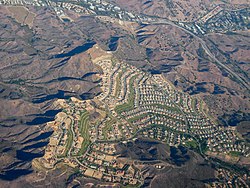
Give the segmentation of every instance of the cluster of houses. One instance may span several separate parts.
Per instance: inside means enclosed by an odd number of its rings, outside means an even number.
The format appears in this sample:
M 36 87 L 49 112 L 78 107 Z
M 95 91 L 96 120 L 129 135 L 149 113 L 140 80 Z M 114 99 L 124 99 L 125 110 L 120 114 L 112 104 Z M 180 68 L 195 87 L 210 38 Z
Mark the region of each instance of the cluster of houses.
M 44 6 L 49 6 L 53 8 L 58 15 L 59 17 L 64 16 L 66 15 L 65 10 L 68 10 L 73 11 L 77 13 L 91 15 L 108 15 L 112 17 L 117 18 L 121 20 L 137 21 L 138 19 L 142 19 L 141 17 L 134 14 L 130 12 L 123 10 L 119 7 L 106 1 L 102 0 L 77 0 L 69 2 L 62 1 L 44 0 L 0 0 L 0 4 L 9 5 L 23 5 Z
M 250 180 L 250 179 L 249 175 L 245 174 L 237 174 L 237 175 L 226 169 L 220 169 L 222 168 L 218 169 L 217 174 L 218 181 L 216 181 L 212 183 L 211 184 L 212 187 L 227 187 L 231 188 L 236 187 L 247 188 L 249 187 L 248 183 Z
M 236 134 L 235 130 L 231 129 L 225 129 L 227 130 L 220 131 L 216 131 L 212 134 L 208 140 L 208 146 L 210 151 L 217 152 L 223 152 L 225 153 L 236 152 L 245 156 L 248 157 L 250 152 L 250 147 L 244 141 L 240 140 L 239 136 Z
M 214 16 L 216 15 L 223 10 L 220 6 L 217 6 L 201 18 L 198 20 L 198 23 L 204 24 L 205 23 Z
M 158 85 L 161 89 L 161 91 L 165 93 L 166 99 L 169 99 L 168 103 L 170 103 L 170 100 L 174 103 L 181 106 L 183 112 L 187 113 L 187 115 L 200 113 L 201 108 L 200 110 L 201 105 L 201 101 L 195 98 L 192 98 L 191 96 L 179 91 L 169 82 L 160 74 L 156 74 L 152 76 L 152 78 Z
M 72 154 L 77 154 L 82 146 L 83 138 L 79 130 L 80 112 L 84 110 L 85 106 L 85 102 L 72 97 L 69 101 L 63 99 L 59 99 L 53 103 L 56 108 L 64 109 L 57 114 L 54 121 L 46 123 L 46 124 L 54 130 L 54 131 L 50 139 L 46 149 L 45 154 L 42 159 L 44 163 L 47 168 L 52 168 L 57 161 L 64 157 L 69 156 Z
M 64 11 L 65 10 L 69 10 L 73 11 L 77 13 L 88 14 L 93 14 L 93 12 L 79 5 L 68 2 L 61 2 L 47 1 L 48 5 L 54 8 L 54 9 L 59 16 L 65 14 Z
M 106 118 L 105 119 L 105 120 L 101 122 L 98 126 L 98 140 L 116 140 L 120 138 L 122 134 L 120 129 L 119 128 L 119 124 L 116 120 L 115 122 L 110 116 Z
M 182 130 L 186 129 L 184 116 L 176 110 L 174 108 L 174 104 L 169 101 L 168 96 L 154 89 L 152 85 L 148 85 L 153 82 L 150 81 L 148 75 L 140 71 L 134 67 L 129 65 L 123 64 L 121 65 L 113 64 L 112 61 L 104 60 L 97 63 L 103 68 L 103 93 L 97 97 L 100 100 L 104 101 L 109 107 L 113 115 L 119 119 L 120 123 L 114 122 L 112 127 L 114 128 L 110 132 L 110 138 L 118 138 L 115 133 L 119 132 L 119 127 L 121 132 L 128 138 L 133 135 L 134 131 L 148 126 L 153 123 L 158 124 L 156 123 L 163 124 L 164 121 L 168 123 L 172 127 L 180 128 Z M 133 101 L 134 109 L 127 110 L 125 107 L 119 115 L 112 109 L 116 106 L 121 105 L 128 102 Z M 99 127 L 99 133 L 102 133 L 105 126 L 105 122 L 108 120 L 105 120 Z M 158 105 L 169 107 L 170 108 L 162 108 Z M 154 116 L 149 114 L 157 114 Z M 131 92 L 131 85 L 133 90 Z M 121 87 L 117 87 L 118 84 Z M 102 138 L 104 136 L 100 134 Z M 119 76 L 120 73 L 123 74 Z M 132 82 L 130 81 L 134 78 Z M 116 89 L 119 88 L 119 91 Z
M 110 109 L 119 122 L 115 121 L 113 123 L 113 129 L 110 129 L 108 133 L 108 138 L 113 140 L 122 138 L 118 135 L 120 134 L 124 135 L 124 131 L 128 130 L 126 133 L 126 138 L 132 137 L 134 133 L 146 128 L 154 126 L 161 126 L 171 130 L 171 139 L 168 143 L 172 145 L 181 144 L 180 133 L 184 134 L 189 134 L 203 140 L 207 140 L 209 150 L 216 152 L 227 152 L 236 151 L 246 156 L 249 156 L 249 148 L 244 141 L 241 145 L 235 144 L 237 140 L 240 140 L 234 130 L 216 125 L 208 117 L 203 111 L 202 104 L 199 100 L 177 90 L 167 81 L 160 75 L 149 75 L 130 65 L 115 63 L 105 60 L 97 63 L 104 69 L 104 83 L 103 88 L 104 92 L 101 96 L 97 97 L 104 102 Z M 122 106 L 124 109 L 115 110 L 117 106 Z M 105 126 L 105 122 L 99 127 L 103 130 Z M 122 104 L 130 104 L 130 106 L 128 107 Z M 230 140 L 231 145 L 226 141 Z M 229 132 L 233 134 L 228 134 Z
M 115 144 L 109 143 L 94 143 L 88 151 L 84 155 L 80 155 L 75 158 L 69 158 L 64 159 L 64 163 L 74 168 L 78 168 L 81 174 L 87 177 L 90 177 L 99 180 L 107 182 L 120 183 L 124 185 L 136 185 L 142 181 L 142 177 L 139 171 L 134 168 L 131 161 L 130 162 L 125 159 L 121 158 L 117 158 L 116 154 Z
M 79 152 L 82 146 L 82 144 L 84 140 L 82 133 L 80 132 L 81 128 L 80 122 L 81 118 L 81 111 L 82 113 L 85 109 L 86 105 L 85 106 L 85 101 L 83 101 L 73 97 L 71 97 L 71 99 L 67 101 L 68 107 L 69 108 L 64 108 L 64 109 L 69 117 L 71 117 L 71 123 L 67 129 L 69 134 L 71 134 L 72 138 L 72 142 L 70 143 L 69 144 L 69 150 L 67 154 L 70 155 L 77 155 Z M 71 140 L 69 139 L 68 141 L 70 142 Z
M 53 168 L 56 163 L 61 161 L 62 162 L 73 168 L 78 168 L 82 174 L 87 177 L 90 177 L 107 182 L 120 183 L 124 185 L 136 185 L 142 181 L 140 172 L 136 170 L 133 166 L 131 162 L 127 163 L 125 159 L 117 159 L 116 152 L 115 143 L 105 142 L 101 142 L 93 143 L 90 148 L 83 154 L 79 154 L 79 150 L 82 146 L 83 139 L 79 130 L 79 123 L 81 116 L 80 112 L 82 112 L 85 110 L 86 106 L 85 102 L 72 97 L 70 100 L 57 100 L 54 104 L 56 108 L 61 108 L 64 110 L 56 115 L 55 121 L 49 122 L 48 126 L 52 127 L 54 131 L 53 135 L 50 137 L 50 141 L 46 149 L 45 154 L 40 160 L 41 164 L 46 168 Z M 70 141 L 68 132 L 72 132 L 72 141 Z
M 240 30 L 247 30 L 248 11 L 248 7 L 242 8 L 242 9 L 236 6 L 232 5 L 231 10 L 228 9 L 221 4 L 217 6 L 205 15 L 195 22 L 189 22 L 191 23 L 183 22 L 178 22 L 178 25 L 198 35 L 203 35 L 207 33 L 218 32 L 225 32 L 229 30 L 231 31 Z
M 80 130 L 84 123 L 83 116 L 83 112 L 88 112 L 86 115 L 89 116 L 89 112 L 97 110 L 93 106 L 89 105 L 91 101 L 82 101 L 75 98 L 68 100 L 59 100 L 55 102 L 55 106 L 64 110 L 57 114 L 55 121 L 48 123 L 54 130 L 44 156 L 41 160 L 45 167 L 52 168 L 56 162 L 61 161 L 74 168 L 78 168 L 84 176 L 89 177 L 108 182 L 120 183 L 126 185 L 136 185 L 143 181 L 140 172 L 134 168 L 132 163 L 122 161 L 117 157 L 116 144 L 121 141 L 126 141 L 136 137 L 142 137 L 160 141 L 172 146 L 185 145 L 188 147 L 199 147 L 199 140 L 207 140 L 207 149 L 211 152 L 231 153 L 230 152 L 238 153 L 245 156 L 249 156 L 249 146 L 243 141 L 240 138 L 234 129 L 215 125 L 201 109 L 201 104 L 198 100 L 194 103 L 194 99 L 189 96 L 178 91 L 170 84 L 158 75 L 150 75 L 141 71 L 133 66 L 118 62 L 114 63 L 111 59 L 107 59 L 97 62 L 103 71 L 102 82 L 102 93 L 94 99 L 100 103 L 105 112 L 105 116 L 99 117 L 98 121 L 89 121 L 86 134 L 90 137 L 87 149 L 83 153 L 79 152 L 86 141 Z
M 98 151 L 93 148 L 94 149 L 90 151 L 83 157 L 78 157 L 77 159 L 80 164 L 80 168 L 84 176 L 90 177 L 107 182 L 120 183 L 124 185 L 136 185 L 142 181 L 142 178 L 140 172 L 133 167 L 133 164 L 125 159 L 121 158 L 117 158 L 116 156 L 106 154 Z
M 129 101 L 129 91 L 130 81 L 133 76 L 136 76 L 136 68 L 129 68 L 125 65 L 117 64 L 113 66 L 113 62 L 110 60 L 102 60 L 97 63 L 102 67 L 103 73 L 102 80 L 103 82 L 102 87 L 103 93 L 96 97 L 99 100 L 104 102 L 108 106 L 111 113 L 111 117 L 109 116 L 98 125 L 98 137 L 101 141 L 103 139 L 114 140 L 119 139 L 123 137 L 129 139 L 134 133 L 134 126 L 123 118 L 118 115 L 115 110 L 114 110 L 116 106 L 123 104 Z M 117 120 L 110 121 L 112 117 Z M 117 81 L 119 76 L 119 84 Z M 107 126 L 110 129 L 106 129 Z
M 101 142 L 99 143 L 95 143 L 92 145 L 92 149 L 95 150 L 99 151 L 103 153 L 105 153 L 111 155 L 115 154 L 116 152 L 115 143 L 103 142 L 103 143 Z
M 50 168 L 52 168 L 57 161 L 57 157 L 62 156 L 64 155 L 66 151 L 66 146 L 65 148 L 68 138 L 68 134 L 67 134 L 69 127 L 70 129 L 71 121 L 72 121 L 70 117 L 69 118 L 65 112 L 61 112 L 56 115 L 55 121 L 53 121 L 46 124 L 54 129 L 54 132 L 50 138 L 49 143 L 46 148 L 45 153 L 42 159 L 45 167 Z
M 194 139 L 184 134 L 172 131 L 171 129 L 167 129 L 167 128 L 163 126 L 164 127 L 157 126 L 159 127 L 148 128 L 139 133 L 141 137 L 157 140 L 163 142 L 171 146 L 176 146 L 176 147 L 180 145 L 186 145 L 190 142 L 195 142 Z
M 46 5 L 44 1 L 40 0 L 1 0 L 0 3 L 0 4 L 9 5 L 27 5 L 40 6 L 44 6 Z

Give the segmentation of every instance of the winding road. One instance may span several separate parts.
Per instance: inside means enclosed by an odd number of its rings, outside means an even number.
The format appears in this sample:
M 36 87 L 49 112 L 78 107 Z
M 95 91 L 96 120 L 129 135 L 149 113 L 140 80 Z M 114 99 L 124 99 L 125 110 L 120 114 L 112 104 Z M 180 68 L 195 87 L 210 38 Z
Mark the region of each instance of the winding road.
M 199 42 L 202 46 L 202 47 L 210 58 L 220 66 L 223 68 L 234 77 L 245 87 L 249 90 L 250 90 L 250 87 L 248 83 L 241 78 L 238 74 L 233 71 L 227 66 L 219 61 L 215 56 L 210 50 L 207 46 L 205 41 L 190 31 L 180 26 L 169 20 L 162 18 L 153 18 L 153 19 L 149 16 L 148 15 L 144 15 L 144 17 L 147 16 L 151 21 L 142 22 L 142 23 L 149 24 L 162 24 L 171 25 L 180 29 L 181 29 L 192 36 L 199 41 Z

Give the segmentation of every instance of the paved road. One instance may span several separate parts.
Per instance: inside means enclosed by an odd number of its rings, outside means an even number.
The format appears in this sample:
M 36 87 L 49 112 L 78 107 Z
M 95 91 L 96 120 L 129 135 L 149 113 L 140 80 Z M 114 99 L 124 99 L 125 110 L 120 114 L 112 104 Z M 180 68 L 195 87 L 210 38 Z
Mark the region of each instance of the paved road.
M 205 41 L 190 31 L 178 25 L 173 22 L 166 19 L 160 18 L 155 19 L 157 20 L 148 21 L 144 23 L 149 24 L 165 24 L 174 26 L 183 30 L 191 35 L 199 41 L 199 42 L 202 46 L 205 51 L 212 60 L 213 60 L 228 72 L 234 77 L 244 86 L 249 90 L 250 90 L 250 88 L 249 84 L 242 79 L 238 74 L 234 72 L 227 66 L 219 61 L 206 45 Z

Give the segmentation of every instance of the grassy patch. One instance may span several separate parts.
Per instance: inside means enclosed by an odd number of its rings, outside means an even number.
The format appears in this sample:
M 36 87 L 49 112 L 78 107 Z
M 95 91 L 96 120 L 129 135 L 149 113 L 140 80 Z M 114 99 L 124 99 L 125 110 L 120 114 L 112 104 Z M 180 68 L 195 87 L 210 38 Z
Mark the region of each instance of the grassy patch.
M 123 72 L 124 71 L 120 72 L 119 71 L 117 78 L 116 79 L 116 83 L 115 94 L 114 94 L 116 98 L 118 96 L 121 89 L 121 79 Z
M 116 118 L 115 120 L 112 116 L 108 116 L 110 117 L 110 121 L 109 119 L 105 124 L 105 127 L 103 129 L 103 134 L 105 139 L 107 139 L 107 132 L 112 129 L 112 126 L 115 122 L 116 124 Z
M 198 143 L 194 140 L 186 142 L 185 146 L 189 148 L 196 149 L 198 148 Z
M 169 110 L 173 112 L 181 113 L 180 109 L 175 107 L 172 107 L 165 105 L 154 103 L 156 104 L 149 104 L 146 106 L 150 106 L 159 107 L 160 108 Z
M 134 86 L 133 84 L 135 79 L 136 79 L 137 75 L 136 75 L 132 77 L 129 82 L 129 89 L 130 93 L 128 95 L 128 103 L 125 103 L 121 105 L 119 105 L 115 107 L 115 111 L 119 114 L 123 113 L 121 112 L 132 110 L 134 107 L 134 100 L 135 96 L 133 95 L 135 95 Z
M 190 113 L 194 115 L 195 115 L 195 116 L 200 113 L 200 110 L 198 110 L 197 105 L 200 105 L 200 103 L 198 99 L 196 98 L 191 98 L 191 110 L 194 111 Z
M 232 150 L 229 154 L 234 157 L 238 157 L 241 156 L 241 152 L 233 151 Z
M 81 113 L 81 118 L 79 124 L 79 130 L 81 134 L 82 137 L 84 138 L 81 149 L 80 148 L 79 154 L 83 154 L 87 149 L 90 143 L 90 137 L 88 132 L 89 128 L 89 115 L 88 110 L 87 112 L 86 110 Z
M 181 96 L 179 103 L 177 103 L 181 106 L 183 106 L 183 98 Z
M 141 184 L 139 181 L 137 184 L 133 185 L 126 185 L 122 187 L 124 188 L 138 188 L 142 185 Z
M 149 115 L 149 113 L 145 113 L 140 115 L 139 115 L 129 119 L 127 121 L 131 123 L 145 117 L 145 116 Z
M 68 136 L 66 146 L 65 147 L 65 151 L 63 155 L 66 156 L 67 156 L 70 149 L 72 145 L 73 141 L 73 133 L 71 129 L 71 126 L 68 130 L 67 135 Z M 72 122 L 71 125 L 72 127 Z
M 199 141 L 200 143 L 200 145 L 202 153 L 206 153 L 204 152 L 208 151 L 207 140 L 205 139 L 201 139 L 203 140 Z

